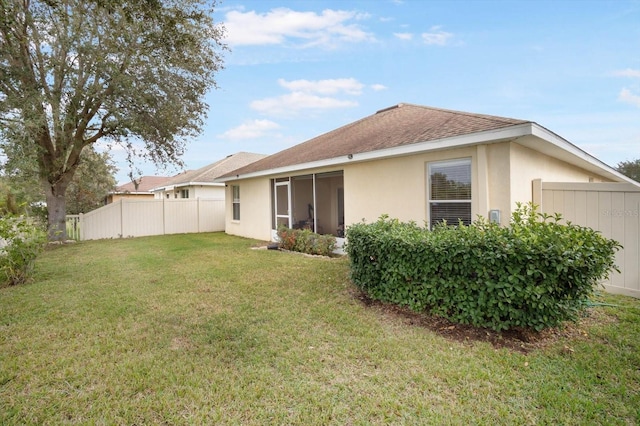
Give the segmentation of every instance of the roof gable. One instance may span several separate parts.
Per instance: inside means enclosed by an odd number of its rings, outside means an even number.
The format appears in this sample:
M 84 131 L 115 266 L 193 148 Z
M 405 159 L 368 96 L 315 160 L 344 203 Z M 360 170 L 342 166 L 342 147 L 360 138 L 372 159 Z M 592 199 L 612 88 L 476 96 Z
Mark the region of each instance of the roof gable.
M 266 155 L 262 154 L 243 152 L 238 152 L 213 163 L 195 170 L 189 170 L 179 174 L 160 185 L 156 185 L 153 189 L 161 190 L 166 187 L 173 186 L 182 186 L 194 183 L 214 183 L 215 179 L 229 172 L 247 165 L 266 157 Z
M 374 114 L 299 144 L 229 173 L 224 176 L 252 173 L 344 156 L 375 151 L 423 142 L 432 141 L 486 131 L 500 129 L 529 122 L 529 121 L 495 116 L 462 112 L 409 104 L 400 104 L 381 110 Z

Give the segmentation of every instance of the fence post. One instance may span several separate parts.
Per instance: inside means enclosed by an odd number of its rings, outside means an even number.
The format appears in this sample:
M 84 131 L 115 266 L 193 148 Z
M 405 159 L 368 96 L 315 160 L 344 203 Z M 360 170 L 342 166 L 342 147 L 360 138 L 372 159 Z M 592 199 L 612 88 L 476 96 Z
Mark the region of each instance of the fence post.
M 539 207 L 539 211 L 542 212 L 543 211 L 542 200 L 542 180 L 540 179 L 534 179 L 532 182 L 532 202 L 533 204 L 538 206 Z
M 82 213 L 79 214 L 78 226 L 79 230 L 78 241 L 82 241 L 84 236 L 84 214 Z
M 120 224 L 120 238 L 124 238 L 124 233 L 123 214 L 123 206 L 125 198 L 122 198 L 118 201 L 120 202 L 120 206 L 119 210 L 120 216 L 119 220 Z

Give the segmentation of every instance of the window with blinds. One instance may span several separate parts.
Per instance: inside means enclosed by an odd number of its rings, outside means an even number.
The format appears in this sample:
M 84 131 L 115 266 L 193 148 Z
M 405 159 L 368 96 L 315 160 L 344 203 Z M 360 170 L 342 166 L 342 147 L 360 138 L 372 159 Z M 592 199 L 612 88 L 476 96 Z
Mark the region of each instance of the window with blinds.
M 428 177 L 429 221 L 431 227 L 443 221 L 451 225 L 456 225 L 461 221 L 467 225 L 471 223 L 471 159 L 460 159 L 448 161 L 428 163 Z
M 232 197 L 233 195 L 232 204 L 233 214 L 232 216 L 233 220 L 238 221 L 240 220 L 240 189 L 239 185 L 232 185 Z

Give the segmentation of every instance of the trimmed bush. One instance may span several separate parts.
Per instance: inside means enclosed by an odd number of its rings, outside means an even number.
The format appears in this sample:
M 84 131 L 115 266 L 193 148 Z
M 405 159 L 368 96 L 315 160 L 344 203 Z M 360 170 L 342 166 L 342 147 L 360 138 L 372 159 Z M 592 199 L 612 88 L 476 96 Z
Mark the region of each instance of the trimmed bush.
M 622 246 L 589 228 L 560 223 L 561 217 L 544 215 L 537 212 L 535 206 L 519 204 L 508 227 L 500 227 L 481 218 L 469 226 L 439 226 L 432 232 L 413 223 L 402 223 L 384 216 L 373 224 L 359 223 L 348 228 L 346 251 L 350 258 L 352 281 L 373 299 L 403 305 L 417 311 L 425 310 L 456 322 L 500 330 L 523 328 L 539 330 L 557 325 L 563 321 L 574 320 L 601 280 L 607 278 L 611 270 L 616 268 L 614 261 L 616 252 Z
M 287 250 L 300 252 L 308 254 L 330 256 L 336 248 L 336 238 L 331 235 L 321 235 L 313 232 L 307 229 L 292 229 L 281 226 L 278 230 L 278 235 L 280 248 Z
M 5 216 L 0 218 L 0 286 L 15 285 L 24 283 L 32 276 L 33 268 L 37 257 L 42 251 L 46 243 L 46 232 L 31 220 L 24 217 Z

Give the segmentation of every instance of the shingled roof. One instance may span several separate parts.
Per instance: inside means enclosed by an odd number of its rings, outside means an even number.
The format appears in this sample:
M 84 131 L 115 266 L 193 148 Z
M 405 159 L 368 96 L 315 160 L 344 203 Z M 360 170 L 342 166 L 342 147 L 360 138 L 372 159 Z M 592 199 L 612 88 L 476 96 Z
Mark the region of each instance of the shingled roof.
M 197 184 L 213 184 L 216 178 L 266 157 L 266 155 L 246 152 L 238 152 L 213 163 L 195 170 L 189 170 L 182 173 L 165 182 L 161 185 L 157 185 L 154 189 L 162 189 L 167 187 L 186 186 Z
M 221 177 L 241 175 L 344 156 L 374 151 L 422 142 L 432 141 L 486 131 L 499 129 L 531 122 L 524 120 L 449 110 L 402 103 L 382 110 L 374 114 L 267 157 L 227 174 Z
M 155 187 L 163 184 L 172 179 L 172 177 L 166 176 L 143 176 L 137 179 L 135 184 L 133 181 L 118 186 L 110 193 L 150 193 L 150 190 Z M 137 190 L 136 188 L 136 184 L 137 182 Z

